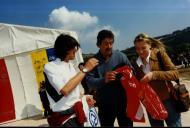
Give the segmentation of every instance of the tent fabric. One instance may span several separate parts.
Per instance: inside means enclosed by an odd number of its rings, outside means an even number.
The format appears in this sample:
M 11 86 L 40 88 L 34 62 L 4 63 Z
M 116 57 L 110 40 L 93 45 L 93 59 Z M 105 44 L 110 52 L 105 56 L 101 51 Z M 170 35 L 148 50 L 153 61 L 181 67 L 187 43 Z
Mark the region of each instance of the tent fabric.
M 0 49 L 0 58 L 3 57 L 11 55 L 19 54 L 20 53 L 27 52 L 38 49 L 52 46 L 54 43 L 54 42 L 58 35 L 62 33 L 71 35 L 78 40 L 76 32 L 70 31 L 61 30 L 55 29 L 41 28 L 37 27 L 33 27 L 17 25 L 13 25 L 0 23 L 0 44 L 1 42 Z
M 15 107 L 16 119 L 22 119 L 27 117 L 27 113 L 26 112 L 22 112 L 23 110 L 27 110 L 25 109 L 24 109 L 26 105 L 26 100 L 24 86 L 22 82 L 21 76 L 17 62 L 16 56 L 8 56 L 10 57 L 6 57 L 5 60 L 9 76 L 12 90 L 13 94 L 14 102 Z
M 15 118 L 15 111 L 13 96 L 12 92 L 9 78 L 6 65 L 5 66 L 5 62 L 4 59 L 0 59 L 0 87 L 1 85 L 0 94 L 0 122 L 2 122 L 8 120 L 10 120 Z
M 35 27 L 16 25 L 6 24 L 0 23 L 0 59 L 4 60 L 7 71 L 9 78 L 10 83 L 10 87 L 9 91 L 12 91 L 12 96 L 13 101 L 8 101 L 0 100 L 1 103 L 6 102 L 11 102 L 14 104 L 14 108 L 8 111 L 14 111 L 15 113 L 14 119 L 10 118 L 5 119 L 2 115 L 2 120 L 0 123 L 3 123 L 12 120 L 17 120 L 26 118 L 42 114 L 43 110 L 42 105 L 38 91 L 39 91 L 39 81 L 43 79 L 40 77 L 39 71 L 41 72 L 44 64 L 40 65 L 40 70 L 36 70 L 36 68 L 39 68 L 38 65 L 35 68 L 34 62 L 39 61 L 43 62 L 43 57 L 38 57 L 42 54 L 37 54 L 42 52 L 44 56 L 48 57 L 47 52 L 48 49 L 52 49 L 55 41 L 58 35 L 62 34 L 68 34 L 78 40 L 76 32 L 57 29 L 52 29 Z M 77 66 L 81 62 L 83 62 L 82 53 L 80 48 L 76 54 L 76 59 L 71 62 L 75 65 L 76 70 L 78 70 Z M 3 75 L 0 71 L 0 76 Z M 0 85 L 0 90 L 3 89 Z M 4 96 L 5 98 L 9 96 Z M 80 87 L 82 92 L 82 88 Z M 6 98 L 6 100 L 10 100 L 8 99 Z M 51 57 L 52 59 L 52 54 Z M 1 119 L 1 114 L 0 117 Z

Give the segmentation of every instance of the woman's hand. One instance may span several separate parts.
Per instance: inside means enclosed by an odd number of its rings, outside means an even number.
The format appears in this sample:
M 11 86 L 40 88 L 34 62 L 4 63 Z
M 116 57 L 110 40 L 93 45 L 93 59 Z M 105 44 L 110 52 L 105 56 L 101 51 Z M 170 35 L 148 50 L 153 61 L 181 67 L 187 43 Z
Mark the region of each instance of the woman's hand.
M 151 81 L 153 76 L 153 73 L 151 72 L 147 73 L 140 81 L 140 82 L 145 83 L 147 83 Z
M 93 98 L 93 96 L 91 95 L 87 95 L 86 98 L 87 103 L 89 107 L 93 107 L 96 102 Z

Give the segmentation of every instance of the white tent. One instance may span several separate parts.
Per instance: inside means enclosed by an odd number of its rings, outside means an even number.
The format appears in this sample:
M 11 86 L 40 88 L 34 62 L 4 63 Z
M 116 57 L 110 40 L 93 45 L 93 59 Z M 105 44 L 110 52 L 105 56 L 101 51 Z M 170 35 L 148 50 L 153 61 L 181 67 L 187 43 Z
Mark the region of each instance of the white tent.
M 47 50 L 53 47 L 55 40 L 59 34 L 63 33 L 64 34 L 68 34 L 72 36 L 78 40 L 77 34 L 72 31 L 66 31 L 58 29 L 53 29 L 34 27 L 15 25 L 6 24 L 0 23 L 0 123 L 12 120 L 16 120 L 26 118 L 37 115 L 42 114 L 42 110 L 43 110 L 42 106 L 38 92 L 39 82 L 42 78 L 38 78 L 41 70 L 43 64 L 47 62 Z M 76 58 L 73 62 L 77 68 L 78 63 L 83 61 L 81 50 L 77 52 Z M 35 64 L 39 62 L 41 65 L 36 67 L 35 68 Z M 10 113 L 14 114 L 16 115 L 11 115 Z M 44 58 L 41 56 L 46 56 Z M 12 95 L 12 100 L 10 99 Z

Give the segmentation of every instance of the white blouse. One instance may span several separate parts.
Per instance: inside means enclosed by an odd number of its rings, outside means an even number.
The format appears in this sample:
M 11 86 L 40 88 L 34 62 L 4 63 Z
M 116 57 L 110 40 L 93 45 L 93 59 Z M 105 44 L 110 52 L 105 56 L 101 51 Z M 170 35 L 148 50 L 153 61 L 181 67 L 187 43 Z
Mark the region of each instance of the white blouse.
M 139 67 L 141 67 L 142 65 L 143 72 L 146 74 L 150 72 L 151 71 L 150 60 L 149 62 L 150 58 L 151 50 L 150 50 L 149 54 L 146 59 L 146 63 L 145 65 L 140 57 L 137 58 L 136 62 Z

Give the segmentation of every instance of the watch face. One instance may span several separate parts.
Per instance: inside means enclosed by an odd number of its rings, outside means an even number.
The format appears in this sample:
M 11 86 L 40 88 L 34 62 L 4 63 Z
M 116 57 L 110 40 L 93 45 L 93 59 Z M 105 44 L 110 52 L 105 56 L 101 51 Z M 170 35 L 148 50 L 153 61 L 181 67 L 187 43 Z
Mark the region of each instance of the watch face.
M 85 68 L 84 67 L 82 71 L 85 73 L 87 73 L 89 71 Z

